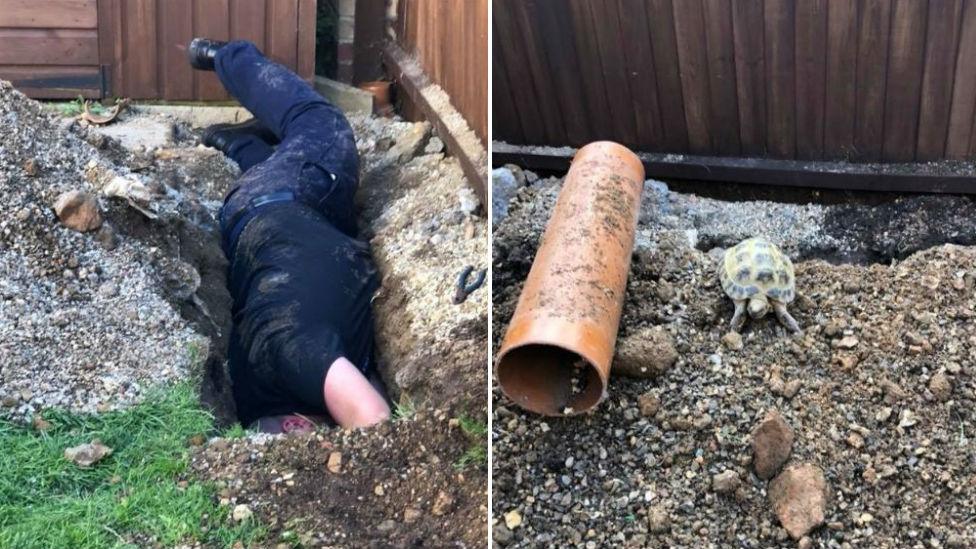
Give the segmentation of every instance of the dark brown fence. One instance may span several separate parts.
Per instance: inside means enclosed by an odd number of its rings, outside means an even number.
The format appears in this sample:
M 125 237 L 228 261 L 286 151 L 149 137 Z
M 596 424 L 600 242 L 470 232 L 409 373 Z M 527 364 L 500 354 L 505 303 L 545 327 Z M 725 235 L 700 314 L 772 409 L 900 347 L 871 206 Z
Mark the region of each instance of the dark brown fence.
M 227 98 L 215 75 L 191 70 L 186 62 L 184 47 L 193 36 L 207 36 L 218 39 L 247 39 L 256 43 L 266 54 L 308 78 L 314 74 L 316 0 L 0 0 L 0 78 L 13 81 L 18 88 L 32 96 L 43 98 L 124 96 L 138 99 L 215 100 Z
M 398 7 L 397 33 L 398 41 L 405 51 L 416 55 L 428 76 L 445 90 L 454 106 L 463 116 L 483 142 L 487 143 L 488 109 L 488 16 L 488 0 L 400 0 Z
M 493 0 L 493 138 L 515 144 L 550 145 L 579 145 L 598 139 L 616 140 L 642 151 L 809 160 L 912 161 L 973 158 L 976 151 L 973 124 L 976 101 L 976 0 Z

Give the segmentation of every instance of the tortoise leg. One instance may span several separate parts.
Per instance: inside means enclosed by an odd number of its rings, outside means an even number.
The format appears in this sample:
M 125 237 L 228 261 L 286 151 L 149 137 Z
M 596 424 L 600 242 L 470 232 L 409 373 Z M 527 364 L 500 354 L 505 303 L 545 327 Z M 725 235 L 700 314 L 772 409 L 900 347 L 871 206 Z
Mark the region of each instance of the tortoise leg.
M 745 310 L 746 312 L 746 300 L 734 300 L 735 309 L 730 324 L 731 330 L 735 332 L 739 332 L 744 324 L 746 319 Z
M 797 322 L 788 312 L 785 304 L 774 300 L 772 303 L 778 321 L 785 327 L 794 333 L 799 333 L 802 331 Z

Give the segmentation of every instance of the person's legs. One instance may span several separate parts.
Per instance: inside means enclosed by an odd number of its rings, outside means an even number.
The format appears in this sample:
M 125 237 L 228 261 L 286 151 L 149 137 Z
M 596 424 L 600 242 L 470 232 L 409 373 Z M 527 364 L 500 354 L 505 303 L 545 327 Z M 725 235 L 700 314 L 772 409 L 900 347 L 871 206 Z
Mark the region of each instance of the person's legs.
M 353 197 L 358 181 L 359 158 L 352 129 L 340 110 L 328 102 L 300 77 L 285 67 L 269 60 L 251 43 L 240 41 L 227 44 L 218 51 L 215 60 L 215 69 L 225 88 L 266 127 L 282 141 L 268 163 L 282 163 L 282 170 L 298 167 L 297 199 L 317 209 L 341 231 L 351 236 L 356 234 Z
M 274 148 L 258 136 L 246 134 L 235 137 L 232 142 L 227 145 L 224 154 L 238 164 L 242 172 L 246 172 L 252 167 L 267 160 L 274 152 Z

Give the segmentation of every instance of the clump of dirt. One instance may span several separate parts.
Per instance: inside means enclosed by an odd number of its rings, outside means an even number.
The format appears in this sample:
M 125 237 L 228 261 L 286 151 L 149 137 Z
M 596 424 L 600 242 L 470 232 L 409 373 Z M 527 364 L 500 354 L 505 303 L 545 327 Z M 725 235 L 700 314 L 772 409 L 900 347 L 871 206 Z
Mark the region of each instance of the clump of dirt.
M 699 250 L 699 234 L 709 231 L 720 245 L 732 243 L 750 228 L 759 231 L 830 219 L 838 210 L 750 202 L 724 203 L 663 191 L 645 194 L 643 215 L 629 279 L 620 336 L 623 343 L 655 326 L 671 335 L 680 359 L 656 379 L 611 378 L 608 398 L 590 415 L 566 419 L 545 419 L 523 412 L 494 390 L 493 515 L 519 518 L 493 524 L 494 540 L 502 546 L 699 546 L 704 541 L 721 546 L 761 547 L 793 545 L 773 511 L 766 482 L 755 475 L 751 442 L 753 430 L 771 409 L 779 411 L 796 435 L 788 463 L 810 462 L 822 468 L 831 491 L 824 525 L 809 534 L 814 546 L 902 547 L 909 545 L 967 547 L 976 542 L 972 488 L 976 479 L 976 464 L 971 449 L 976 426 L 976 372 L 971 365 L 976 354 L 976 248 L 946 244 L 885 257 L 885 263 L 833 264 L 816 257 L 816 250 L 830 250 L 825 244 L 872 251 L 879 241 L 850 231 L 815 234 L 771 231 L 764 234 L 794 254 L 799 298 L 789 307 L 805 332 L 793 338 L 771 317 L 746 323 L 742 348 L 721 342 L 733 310 L 715 275 L 718 254 Z M 522 189 L 494 236 L 494 345 L 500 344 L 558 188 L 558 180 Z M 890 219 L 888 240 L 908 239 L 892 230 L 900 226 L 917 228 L 910 237 L 922 245 L 936 243 L 947 227 L 935 216 L 927 232 L 908 219 Z M 872 227 L 872 213 L 843 206 L 850 227 Z M 676 209 L 706 206 L 709 215 L 681 223 Z M 970 207 L 967 199 L 939 200 L 942 210 L 957 211 Z M 737 211 L 760 221 L 735 224 Z M 780 218 L 785 213 L 814 212 L 810 217 Z M 731 471 L 737 488 L 725 490 Z M 901 202 L 901 216 L 913 215 Z

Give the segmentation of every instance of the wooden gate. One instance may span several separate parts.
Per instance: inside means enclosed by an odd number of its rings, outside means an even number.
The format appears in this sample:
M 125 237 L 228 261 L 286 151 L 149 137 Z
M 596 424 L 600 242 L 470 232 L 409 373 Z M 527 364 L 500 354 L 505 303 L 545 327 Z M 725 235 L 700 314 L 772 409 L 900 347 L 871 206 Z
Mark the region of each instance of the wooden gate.
M 205 36 L 217 39 L 246 39 L 255 42 L 265 53 L 309 79 L 314 75 L 316 0 L 0 0 L 0 79 L 11 80 L 18 89 L 35 98 L 105 97 L 114 96 L 138 99 L 193 100 L 219 100 L 228 98 L 215 75 L 191 70 L 185 59 L 185 45 L 194 36 Z

